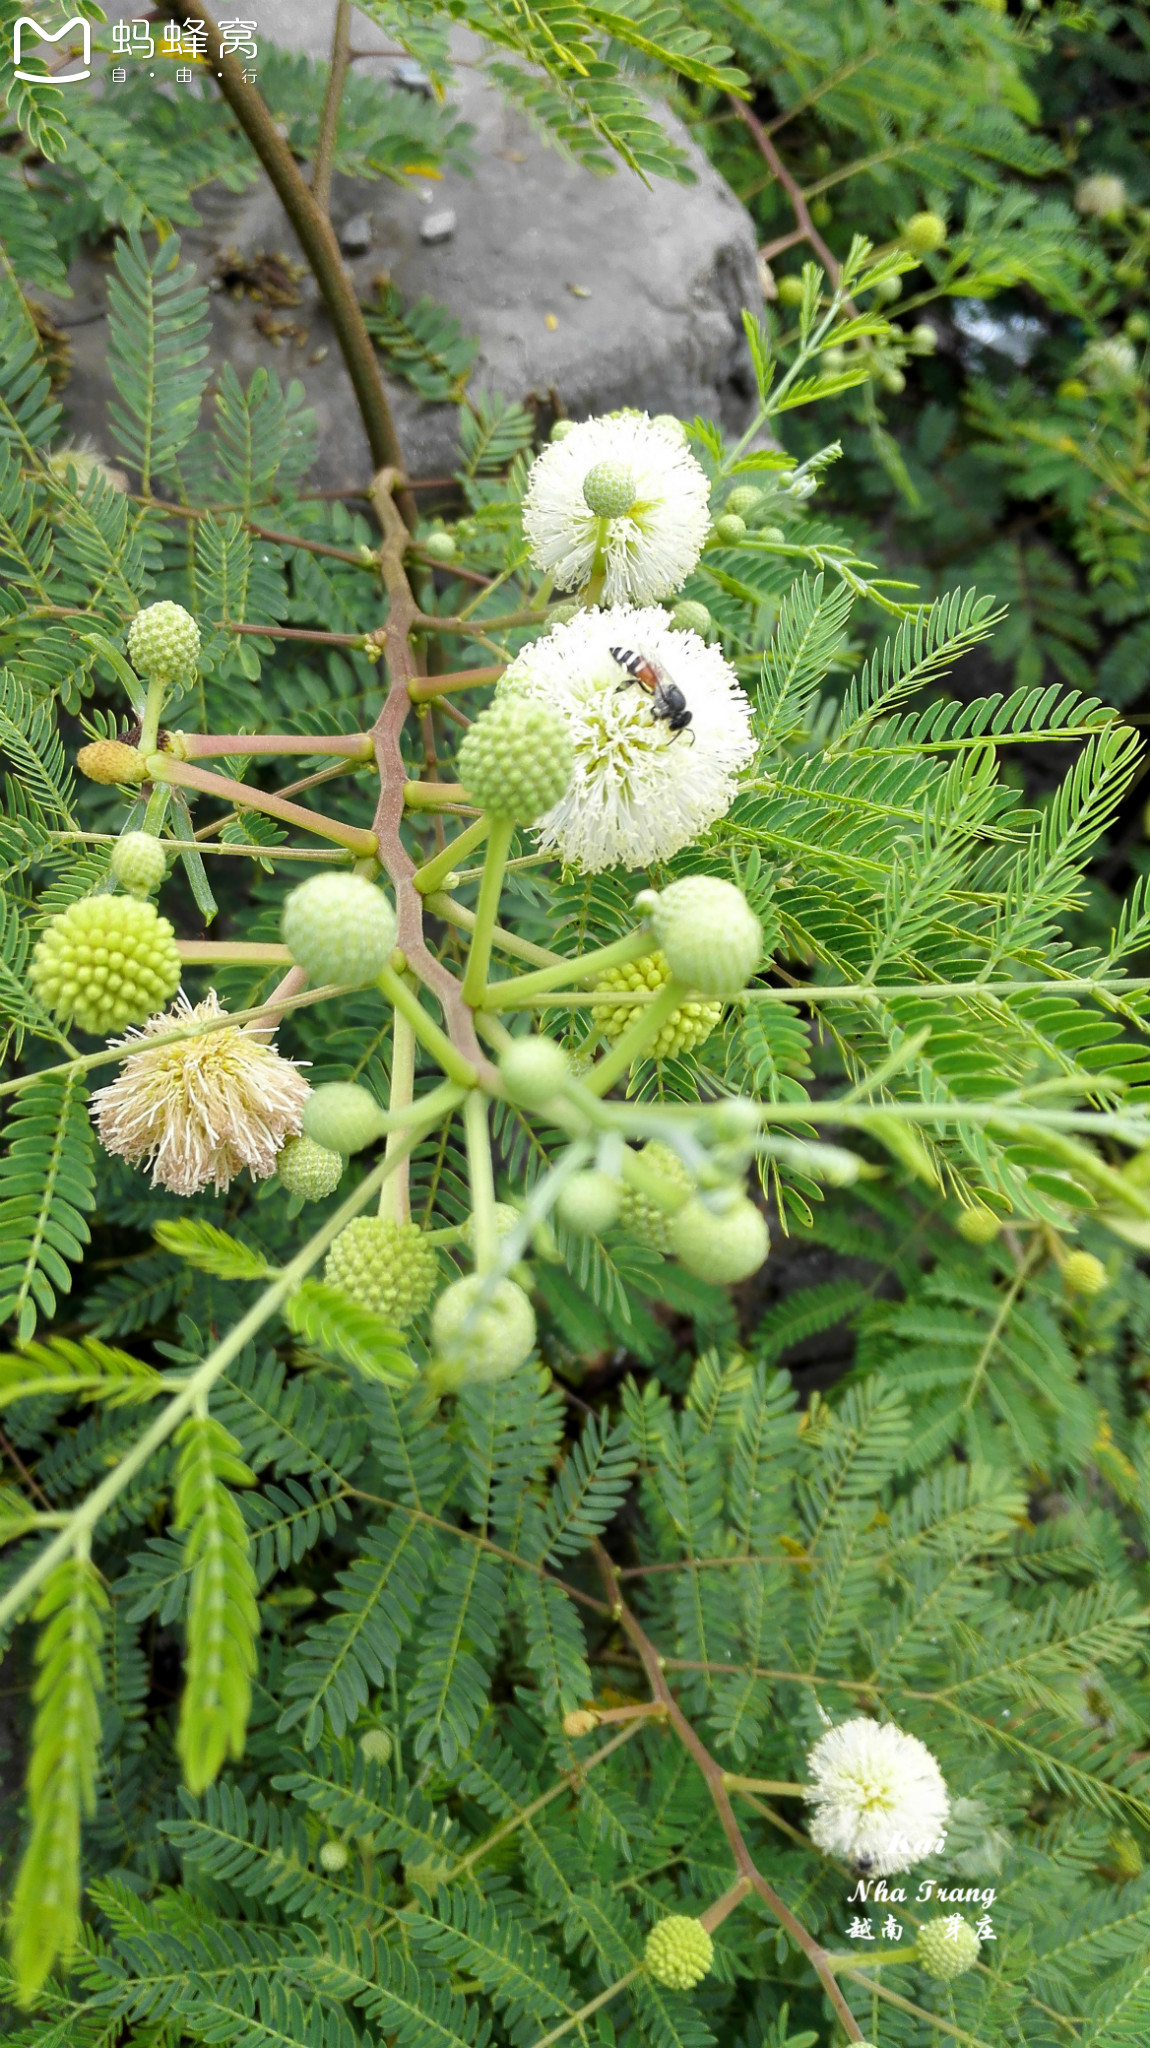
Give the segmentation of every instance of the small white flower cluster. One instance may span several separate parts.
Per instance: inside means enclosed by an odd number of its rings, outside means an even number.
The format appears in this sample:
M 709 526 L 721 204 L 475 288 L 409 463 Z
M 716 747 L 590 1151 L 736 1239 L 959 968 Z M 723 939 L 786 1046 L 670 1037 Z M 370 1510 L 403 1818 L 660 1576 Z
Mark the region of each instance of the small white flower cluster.
M 811 1750 L 807 1763 L 812 1782 L 804 1796 L 815 1810 L 810 1825 L 811 1841 L 828 1853 L 846 1859 L 878 1877 L 904 1870 L 939 1848 L 951 1807 L 946 1785 L 935 1757 L 917 1737 L 864 1716 L 857 1716 L 829 1730 Z
M 587 607 L 519 654 L 500 683 L 500 694 L 515 692 L 550 704 L 567 722 L 574 753 L 574 774 L 563 797 L 535 824 L 539 846 L 589 874 L 620 863 L 634 869 L 670 859 L 727 812 L 754 751 L 750 705 L 724 655 L 692 630 L 677 630 L 654 600 L 674 596 L 699 560 L 710 526 L 708 481 L 676 421 L 622 413 L 572 425 L 534 461 L 524 501 L 524 527 L 533 563 L 561 588 L 582 591 Z

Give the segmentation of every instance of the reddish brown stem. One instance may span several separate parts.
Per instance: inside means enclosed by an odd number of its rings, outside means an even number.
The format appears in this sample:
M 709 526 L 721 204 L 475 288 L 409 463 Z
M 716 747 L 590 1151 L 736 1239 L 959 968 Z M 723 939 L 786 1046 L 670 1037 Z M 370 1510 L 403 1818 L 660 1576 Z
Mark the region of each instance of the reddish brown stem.
M 363 649 L 367 635 L 337 633 L 314 629 L 303 629 L 222 621 L 223 629 L 230 633 L 251 635 L 273 639 L 306 642 Z
M 740 1877 L 753 1887 L 790 1938 L 807 1957 L 851 2042 L 864 2038 L 844 1998 L 824 1950 L 759 1872 L 734 1814 L 721 1766 L 711 1755 L 678 1705 L 665 1678 L 659 1653 L 623 1599 L 612 1561 L 597 1541 L 592 1546 L 612 1610 L 639 1655 L 655 1700 L 663 1704 L 670 1724 L 703 1776 Z
M 395 888 L 398 917 L 398 944 L 411 968 L 439 1000 L 452 1044 L 476 1069 L 484 1086 L 496 1093 L 502 1092 L 499 1074 L 480 1046 L 471 1012 L 463 1000 L 461 983 L 430 953 L 423 935 L 423 899 L 413 884 L 415 864 L 401 837 L 406 790 L 408 786 L 399 739 L 411 705 L 410 688 L 417 675 L 409 637 L 418 608 L 402 565 L 409 540 L 393 500 L 397 471 L 385 467 L 373 481 L 372 501 L 382 532 L 381 567 L 389 601 L 386 643 L 390 688 L 372 732 L 380 778 L 380 794 L 372 827 L 379 858 Z
M 335 559 L 375 572 L 377 567 L 375 560 L 367 560 L 361 552 L 314 540 L 267 527 L 247 518 L 244 523 L 250 533 L 271 543 Z M 166 515 L 193 521 L 214 516 L 207 508 L 186 506 L 152 497 L 141 497 L 135 501 Z M 335 496 L 363 495 L 348 491 L 331 494 L 307 494 Z M 222 506 L 216 510 L 239 509 Z
M 833 286 L 838 287 L 842 270 L 812 221 L 803 191 L 786 167 L 761 122 L 747 105 L 728 94 L 728 103 L 747 127 L 767 165 L 784 190 L 791 205 L 803 238 L 807 240 L 822 264 Z
M 272 992 L 265 1018 L 258 1022 L 253 1021 L 246 1028 L 253 1036 L 269 1039 L 273 1037 L 283 1019 L 286 1010 L 274 1006 L 281 1001 L 286 1002 L 301 993 L 307 986 L 307 974 L 301 967 L 293 964 Z

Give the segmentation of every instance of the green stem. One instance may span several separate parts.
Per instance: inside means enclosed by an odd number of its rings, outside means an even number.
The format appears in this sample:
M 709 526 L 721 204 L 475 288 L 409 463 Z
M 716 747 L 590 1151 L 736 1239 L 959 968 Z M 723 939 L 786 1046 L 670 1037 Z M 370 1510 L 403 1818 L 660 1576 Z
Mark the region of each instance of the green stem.
M 675 1011 L 690 997 L 686 986 L 673 978 L 641 1012 L 612 1048 L 592 1069 L 584 1081 L 585 1088 L 597 1097 L 605 1094 L 631 1067 L 643 1054 Z
M 377 985 L 399 1014 L 403 1015 L 411 1025 L 418 1040 L 437 1062 L 450 1080 L 465 1088 L 474 1088 L 478 1080 L 477 1071 L 424 1009 L 417 996 L 391 967 L 385 967 L 377 977 Z
M 473 852 L 482 844 L 488 831 L 489 821 L 485 814 L 467 826 L 443 849 L 417 870 L 412 878 L 415 887 L 420 894 L 426 897 L 439 890 L 449 874 L 453 871 L 459 859 Z
M 212 1351 L 123 1458 L 68 1519 L 57 1535 L 44 1547 L 0 1599 L 0 1627 L 21 1613 L 33 1593 L 61 1560 L 89 1541 L 97 1522 L 183 1419 L 205 1398 L 213 1384 L 304 1279 L 342 1229 L 364 1208 L 400 1162 L 414 1149 L 432 1119 L 425 1117 L 408 1130 L 402 1151 L 380 1162 L 257 1299 L 247 1313 Z
M 350 827 L 312 810 L 227 777 L 183 763 L 166 753 L 152 753 L 148 759 L 148 773 L 152 780 L 216 796 L 240 809 L 264 812 L 321 838 L 336 842 L 361 857 L 378 853 L 376 835 L 362 828 Z
M 463 1108 L 472 1210 L 473 1242 L 476 1271 L 483 1276 L 491 1273 L 498 1262 L 498 1236 L 495 1208 L 495 1193 L 486 1096 L 478 1089 L 467 1096 Z
M 465 806 L 474 809 L 463 785 L 456 783 L 430 783 L 411 780 L 404 784 L 404 807 L 410 810 L 438 810 L 450 807 Z
M 493 929 L 492 938 L 493 947 L 516 958 L 543 965 L 557 964 L 558 956 L 506 930 L 497 924 Z M 452 895 L 439 892 L 426 898 L 427 908 L 446 922 L 469 933 L 473 933 L 476 925 L 476 914 L 457 902 Z M 515 864 L 508 861 L 505 866 L 505 872 Z
M 156 785 L 152 789 L 147 801 L 141 829 L 150 834 L 159 835 L 167 811 L 170 793 L 166 785 Z
M 630 1971 L 610 1985 L 596 1997 L 584 2005 L 566 2020 L 532 2044 L 532 2048 L 551 2048 L 553 2044 L 612 2000 L 641 1974 L 643 1965 L 637 1964 Z
M 491 816 L 489 824 L 484 865 L 476 911 L 476 921 L 462 987 L 463 999 L 473 1010 L 482 1006 L 485 997 L 493 934 L 496 923 L 505 865 L 514 833 L 514 823 L 509 819 Z
M 414 1030 L 408 1018 L 397 1011 L 394 1013 L 392 1059 L 389 1099 L 389 1113 L 396 1114 L 409 1108 L 413 1101 L 416 1039 Z M 409 1176 L 406 1157 L 400 1164 L 400 1169 L 384 1185 L 380 1192 L 379 1215 L 399 1223 L 410 1222 Z M 395 1128 L 388 1136 L 385 1151 L 385 1159 L 400 1150 L 403 1142 L 399 1130 Z
M 728 1790 L 749 1791 L 782 1796 L 802 1796 L 809 1788 L 793 1781 L 775 1781 L 750 1777 L 746 1777 L 724 1772 L 723 1781 Z
M 855 1969 L 864 1967 L 871 1968 L 893 1961 L 912 1961 L 918 1958 L 918 1944 L 904 1944 L 872 1953 L 866 1951 L 828 1952 L 826 1959 L 831 1968 Z
M 517 1002 L 543 992 L 589 981 L 608 969 L 639 958 L 652 950 L 652 938 L 648 930 L 630 932 L 620 939 L 575 960 L 563 960 L 556 966 L 541 969 L 537 972 L 519 977 L 511 985 L 497 984 L 487 990 L 487 1001 L 493 1007 L 499 1007 L 501 998 L 513 995 Z
M 167 683 L 154 676 L 147 681 L 145 703 L 137 751 L 146 756 L 154 752 L 157 744 L 160 719 L 167 690 Z

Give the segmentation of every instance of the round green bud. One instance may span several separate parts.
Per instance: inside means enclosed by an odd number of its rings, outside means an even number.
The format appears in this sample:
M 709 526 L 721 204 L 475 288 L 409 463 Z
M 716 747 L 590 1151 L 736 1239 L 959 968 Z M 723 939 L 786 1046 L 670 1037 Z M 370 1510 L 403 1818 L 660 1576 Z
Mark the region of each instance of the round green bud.
M 1128 203 L 1128 195 L 1123 179 L 1115 174 L 1095 173 L 1082 181 L 1077 188 L 1074 203 L 1077 211 L 1084 216 L 1110 221 L 1120 221 Z
M 694 875 L 673 882 L 660 893 L 646 892 L 637 899 L 637 906 L 647 911 L 651 928 L 675 978 L 706 996 L 731 997 L 742 988 L 761 962 L 763 945 L 761 924 L 742 893 L 734 884 L 710 876 Z
M 366 1731 L 359 1739 L 359 1748 L 366 1761 L 382 1766 L 389 1762 L 393 1751 L 393 1742 L 389 1731 L 381 1726 Z
M 536 1331 L 534 1311 L 524 1290 L 507 1278 L 493 1283 L 474 1273 L 454 1282 L 440 1295 L 433 1310 L 431 1328 L 433 1360 L 429 1381 L 438 1391 L 454 1391 L 466 1385 L 495 1383 L 511 1375 L 526 1362 L 534 1346 Z
M 568 623 L 582 608 L 576 600 L 559 602 L 549 608 L 547 614 L 547 626 L 551 626 L 559 624 Z
M 682 1991 L 690 1990 L 706 1977 L 712 1966 L 714 1947 L 711 1935 L 695 1917 L 675 1914 L 658 1921 L 646 1938 L 644 1957 L 646 1969 L 657 1982 L 671 1989 Z
M 906 388 L 906 378 L 902 371 L 894 366 L 883 371 L 881 379 L 884 389 L 893 395 L 900 395 Z
M 1105 395 L 1125 394 L 1134 388 L 1138 380 L 1138 352 L 1132 341 L 1124 335 L 1101 337 L 1090 342 L 1082 352 L 1081 365 L 1083 374 L 1092 388 Z
M 278 1155 L 276 1169 L 280 1182 L 288 1193 L 309 1201 L 322 1199 L 334 1191 L 344 1174 L 345 1158 L 339 1151 L 326 1149 L 309 1136 L 301 1135 L 287 1140 Z
M 453 560 L 457 552 L 455 537 L 449 532 L 437 530 L 425 537 L 421 544 L 425 553 L 431 556 L 434 561 L 447 563 Z
M 928 322 L 919 322 L 911 329 L 908 339 L 908 344 L 914 353 L 924 355 L 933 353 L 937 346 L 938 335 L 934 326 Z
M 849 360 L 848 351 L 839 345 L 833 345 L 823 350 L 820 361 L 820 367 L 829 374 L 837 375 L 847 368 Z
M 681 1264 L 690 1272 L 719 1284 L 733 1284 L 754 1274 L 766 1260 L 770 1247 L 769 1231 L 763 1214 L 748 1198 L 740 1196 L 732 1206 L 720 1212 L 713 1211 L 698 1197 L 691 1198 L 670 1221 L 670 1248 Z
M 728 495 L 723 509 L 726 514 L 732 514 L 749 521 L 762 504 L 764 495 L 759 488 L 749 485 L 741 485 L 735 487 Z
M 1150 339 L 1150 318 L 1145 313 L 1133 312 L 1127 318 L 1124 323 L 1124 331 L 1129 338 L 1136 341 L 1145 341 Z
M 557 443 L 565 439 L 574 429 L 577 423 L 569 418 L 560 418 L 555 421 L 550 430 L 549 437 L 550 441 Z
M 1089 394 L 1087 385 L 1080 378 L 1070 378 L 1062 381 L 1057 388 L 1057 396 L 1062 399 L 1080 400 L 1087 398 Z
M 686 424 L 675 415 L 666 413 L 662 413 L 653 417 L 651 424 L 664 429 L 682 442 L 686 442 L 689 438 Z
M 583 484 L 583 495 L 588 508 L 595 516 L 610 519 L 626 516 L 635 502 L 636 490 L 633 473 L 624 463 L 610 458 L 597 463 L 588 471 Z
M 965 1241 L 974 1245 L 984 1245 L 994 1241 L 998 1236 L 1001 1226 L 1000 1219 L 990 1208 L 981 1203 L 962 1208 L 957 1225 L 958 1233 Z
M 797 307 L 802 304 L 804 296 L 804 285 L 801 276 L 790 274 L 779 277 L 777 283 L 777 295 L 779 303 L 784 306 Z
M 396 941 L 396 915 L 384 893 L 364 877 L 339 872 L 314 874 L 290 892 L 283 906 L 280 934 L 297 964 L 304 969 L 312 985 L 347 984 L 357 987 L 369 985 L 388 963 Z
M 623 1182 L 619 1207 L 619 1224 L 626 1234 L 651 1249 L 666 1253 L 671 1249 L 670 1227 L 673 1217 L 641 1190 Z M 668 1146 L 657 1140 L 647 1143 L 639 1156 L 677 1190 L 688 1191 L 692 1185 L 689 1173 L 676 1153 Z
M 924 1923 L 919 1931 L 916 1944 L 919 1964 L 924 1973 L 936 1981 L 945 1982 L 953 1980 L 970 1970 L 977 1960 L 981 1944 L 977 1935 L 967 1922 L 957 1915 L 933 1918 Z
M 705 1041 L 722 1019 L 722 1003 L 689 1001 L 676 1008 L 640 1057 L 660 1060 L 678 1056 Z M 671 971 L 664 953 L 657 950 L 639 959 L 604 971 L 595 982 L 595 992 L 616 995 L 634 992 L 640 996 L 659 992 L 671 980 Z M 643 1015 L 645 1001 L 632 1005 L 614 1002 L 592 1006 L 592 1023 L 612 1043 Z
M 304 1135 L 326 1151 L 349 1157 L 375 1142 L 386 1130 L 386 1117 L 379 1103 L 366 1087 L 350 1082 L 330 1082 L 316 1087 L 305 1102 L 302 1119 Z
M 80 1029 L 98 1037 L 142 1021 L 165 1006 L 180 985 L 181 963 L 170 921 L 159 916 L 151 903 L 126 894 L 82 898 L 50 921 L 34 950 L 28 976 L 36 995 L 60 1022 L 74 1021 Z
M 942 216 L 932 211 L 924 211 L 911 216 L 904 225 L 901 236 L 904 246 L 917 256 L 933 253 L 943 247 L 947 240 L 947 226 Z
M 350 1862 L 350 1853 L 346 1845 L 341 1841 L 332 1839 L 324 1842 L 320 1847 L 319 1856 L 320 1865 L 325 1872 L 336 1874 L 345 1871 Z
M 823 227 L 829 225 L 833 218 L 833 207 L 825 195 L 819 195 L 810 204 L 810 213 L 812 221 L 816 226 Z
M 562 1092 L 571 1079 L 572 1071 L 568 1055 L 555 1041 L 541 1036 L 518 1039 L 502 1053 L 500 1060 L 500 1068 L 509 1099 L 519 1107 L 539 1111 Z
M 673 629 L 680 631 L 691 631 L 705 639 L 713 627 L 712 615 L 705 605 L 693 600 L 678 600 L 670 614 L 670 623 Z
M 428 1308 L 438 1280 L 438 1264 L 434 1250 L 417 1224 L 375 1216 L 356 1217 L 335 1239 L 326 1257 L 324 1279 L 362 1306 L 379 1315 L 396 1328 L 403 1329 Z
M 495 816 L 521 824 L 531 824 L 561 799 L 571 779 L 574 753 L 565 719 L 548 706 L 516 695 L 501 696 L 477 717 L 463 739 L 457 755 L 457 774 L 473 801 Z
M 497 1241 L 502 1241 L 517 1227 L 521 1220 L 520 1212 L 510 1204 L 496 1201 L 493 1206 L 496 1237 Z M 476 1235 L 474 1214 L 470 1214 L 466 1219 L 462 1227 L 464 1242 L 472 1253 L 476 1253 Z
M 1108 1288 L 1110 1281 L 1106 1267 L 1098 1257 L 1082 1250 L 1075 1250 L 1068 1254 L 1062 1268 L 1062 1278 L 1067 1291 L 1087 1298 L 1097 1296 Z
M 137 749 L 121 741 L 105 740 L 84 745 L 77 753 L 76 765 L 82 775 L 100 785 L 137 784 L 146 778 L 146 763 Z
M 109 870 L 119 886 L 133 896 L 148 897 L 160 886 L 166 872 L 166 858 L 161 839 L 144 831 L 131 831 L 121 835 L 112 851 Z
M 873 289 L 876 301 L 880 303 L 895 303 L 901 296 L 903 287 L 901 276 L 895 275 L 878 280 Z
M 139 611 L 128 628 L 127 656 L 139 674 L 149 680 L 166 683 L 188 680 L 194 675 L 200 651 L 200 633 L 195 620 L 183 606 L 163 599 Z
M 559 1221 L 576 1235 L 602 1237 L 619 1219 L 623 1191 L 618 1181 L 608 1174 L 595 1169 L 587 1169 L 573 1175 L 565 1184 L 557 1200 L 556 1211 Z
M 759 530 L 759 536 L 762 541 L 768 544 L 786 543 L 786 535 L 783 529 L 775 525 L 766 525 Z
M 754 1140 L 762 1129 L 763 1117 L 759 1105 L 749 1098 L 731 1097 L 720 1101 L 710 1110 L 707 1121 L 707 1137 L 722 1143 Z
M 723 544 L 734 545 L 740 542 L 748 531 L 746 521 L 740 516 L 733 513 L 725 513 L 715 520 L 713 529 L 715 537 Z

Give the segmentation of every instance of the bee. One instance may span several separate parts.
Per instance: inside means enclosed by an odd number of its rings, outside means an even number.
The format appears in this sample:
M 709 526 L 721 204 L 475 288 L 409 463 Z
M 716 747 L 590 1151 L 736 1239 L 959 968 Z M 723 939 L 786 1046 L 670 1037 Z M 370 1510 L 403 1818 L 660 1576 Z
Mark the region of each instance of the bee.
M 853 1869 L 855 1876 L 865 1876 L 874 1869 L 875 1858 L 868 1854 L 864 1853 L 854 1858 Z
M 666 722 L 674 736 L 690 727 L 693 715 L 680 688 L 665 677 L 655 664 L 645 657 L 623 647 L 612 647 L 609 652 L 620 668 L 624 670 L 628 680 L 619 686 L 620 690 L 634 682 L 651 697 L 652 718 Z

